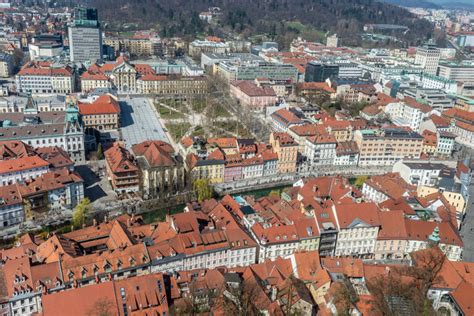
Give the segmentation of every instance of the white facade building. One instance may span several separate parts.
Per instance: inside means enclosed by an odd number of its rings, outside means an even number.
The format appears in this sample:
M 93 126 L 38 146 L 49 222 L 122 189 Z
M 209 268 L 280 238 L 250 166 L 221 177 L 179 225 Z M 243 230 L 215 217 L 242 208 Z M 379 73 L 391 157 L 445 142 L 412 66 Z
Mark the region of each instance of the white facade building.
M 305 156 L 307 157 L 310 168 L 316 168 L 319 166 L 326 166 L 333 165 L 336 155 L 336 141 L 334 136 L 329 135 L 325 136 L 324 135 L 320 136 L 310 137 L 306 139 L 305 148 Z
M 424 72 L 429 74 L 436 75 L 439 62 L 440 58 L 440 50 L 436 47 L 432 45 L 424 45 L 417 48 L 415 59 L 415 64 L 423 66 Z

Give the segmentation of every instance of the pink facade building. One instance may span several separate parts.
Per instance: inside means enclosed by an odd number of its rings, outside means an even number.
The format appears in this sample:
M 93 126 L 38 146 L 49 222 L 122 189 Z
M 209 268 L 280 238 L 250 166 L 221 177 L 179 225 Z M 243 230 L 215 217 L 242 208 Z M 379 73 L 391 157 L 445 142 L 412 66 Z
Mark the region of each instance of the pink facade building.
M 277 100 L 277 96 L 273 88 L 268 86 L 259 87 L 252 81 L 247 81 L 237 81 L 231 82 L 230 89 L 231 94 L 240 101 L 240 103 L 247 107 L 253 111 L 263 111 L 266 106 L 274 105 Z

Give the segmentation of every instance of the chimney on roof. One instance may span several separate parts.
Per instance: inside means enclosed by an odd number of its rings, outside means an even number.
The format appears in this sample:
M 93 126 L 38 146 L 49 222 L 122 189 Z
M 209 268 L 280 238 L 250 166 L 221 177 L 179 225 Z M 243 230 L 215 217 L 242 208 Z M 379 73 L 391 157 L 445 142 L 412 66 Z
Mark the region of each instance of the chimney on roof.
M 94 217 L 93 222 L 93 226 L 97 226 L 97 221 Z

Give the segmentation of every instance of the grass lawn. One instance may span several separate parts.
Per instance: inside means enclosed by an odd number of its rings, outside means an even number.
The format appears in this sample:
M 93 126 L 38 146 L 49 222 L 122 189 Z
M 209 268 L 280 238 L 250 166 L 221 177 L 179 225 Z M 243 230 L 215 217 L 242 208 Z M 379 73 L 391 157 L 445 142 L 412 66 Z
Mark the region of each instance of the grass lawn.
M 183 114 L 169 109 L 163 106 L 156 105 L 159 113 L 162 118 L 165 119 L 176 119 L 183 118 L 184 116 Z
M 179 142 L 191 126 L 189 123 L 182 123 L 178 124 L 166 123 L 165 125 L 168 131 L 175 141 L 175 142 Z
M 196 137 L 200 137 L 204 136 L 205 132 L 202 126 L 198 125 L 199 126 L 196 126 L 194 130 L 191 134 L 192 136 Z

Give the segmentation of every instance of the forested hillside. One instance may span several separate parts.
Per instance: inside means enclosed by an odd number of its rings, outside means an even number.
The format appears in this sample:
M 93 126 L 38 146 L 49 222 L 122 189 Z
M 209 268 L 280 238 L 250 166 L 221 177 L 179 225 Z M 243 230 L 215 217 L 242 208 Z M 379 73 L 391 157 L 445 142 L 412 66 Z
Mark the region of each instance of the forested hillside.
M 220 24 L 216 28 L 242 33 L 246 35 L 266 33 L 275 38 L 285 36 L 286 33 L 296 33 L 306 31 L 288 22 L 298 22 L 298 26 L 308 27 L 314 30 L 325 32 L 337 32 L 349 44 L 357 39 L 354 35 L 362 30 L 364 23 L 380 23 L 399 24 L 408 26 L 410 30 L 405 37 L 407 44 L 413 44 L 429 35 L 432 28 L 429 22 L 418 19 L 403 8 L 372 0 L 222 0 L 80 0 L 85 4 L 98 8 L 100 13 L 100 18 L 108 22 L 109 27 L 117 28 L 125 22 L 136 23 L 140 26 L 151 27 L 157 27 L 165 36 L 184 35 L 194 35 L 210 29 L 198 17 L 198 13 L 210 7 L 216 6 L 221 8 L 223 13 Z

